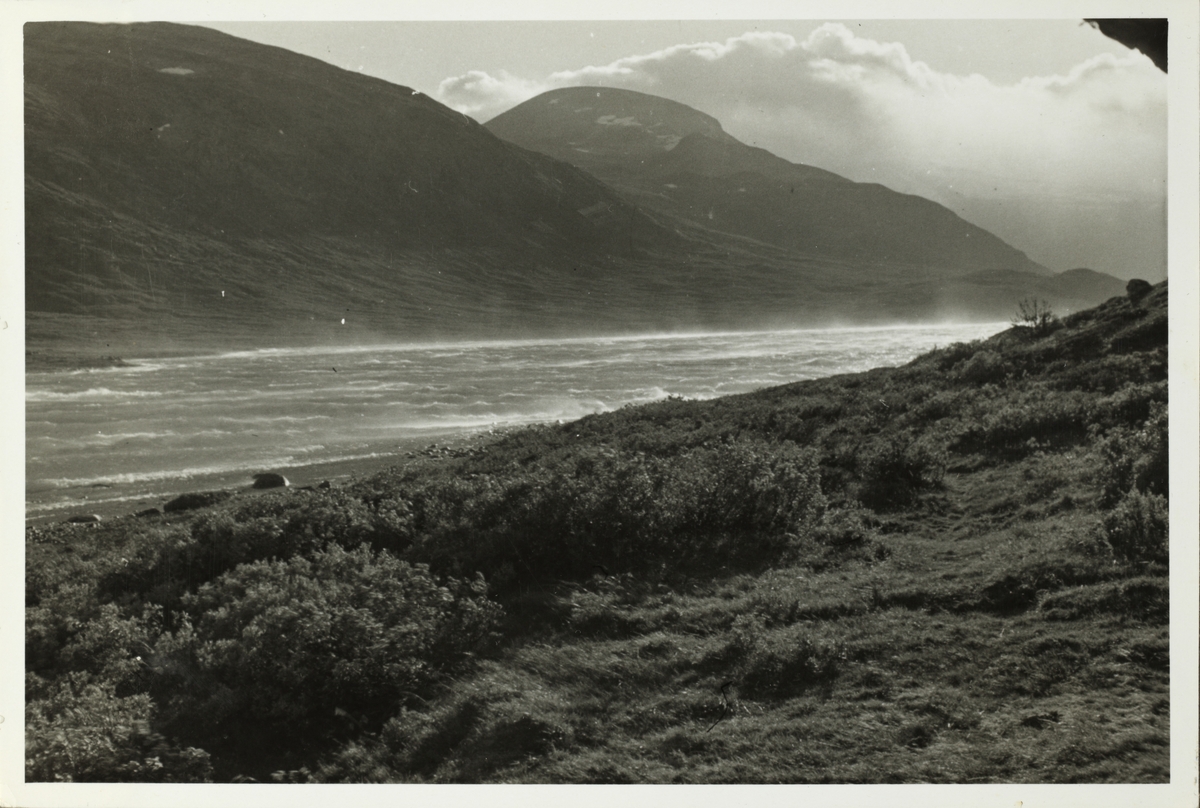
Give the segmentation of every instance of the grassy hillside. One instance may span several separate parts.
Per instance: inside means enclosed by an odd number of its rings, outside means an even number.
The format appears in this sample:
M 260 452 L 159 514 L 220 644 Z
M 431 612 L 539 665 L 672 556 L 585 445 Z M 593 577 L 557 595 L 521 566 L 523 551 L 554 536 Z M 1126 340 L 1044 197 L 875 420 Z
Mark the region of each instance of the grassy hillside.
M 489 444 L 436 453 L 342 487 L 195 497 L 184 511 L 27 529 L 27 777 L 32 780 L 239 780 L 306 782 L 1166 782 L 1169 778 L 1167 289 L 1164 283 L 1140 299 L 1114 298 L 1098 308 L 1015 328 L 984 341 L 946 346 L 899 367 L 794 384 L 712 401 L 673 400 L 510 433 Z

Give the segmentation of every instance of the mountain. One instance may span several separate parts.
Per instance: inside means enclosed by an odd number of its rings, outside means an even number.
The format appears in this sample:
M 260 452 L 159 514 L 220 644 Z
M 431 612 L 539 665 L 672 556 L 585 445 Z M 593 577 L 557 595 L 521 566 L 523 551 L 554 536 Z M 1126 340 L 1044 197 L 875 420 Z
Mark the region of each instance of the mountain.
M 623 192 L 628 199 L 679 227 L 697 227 L 763 242 L 805 256 L 872 264 L 902 264 L 935 269 L 948 275 L 963 275 L 983 270 L 1012 270 L 1047 275 L 1049 271 L 990 233 L 963 220 L 947 208 L 920 197 L 898 193 L 878 184 L 853 182 L 828 171 L 787 161 L 764 150 L 748 146 L 728 135 L 714 118 L 676 102 L 637 92 L 597 87 L 576 87 L 546 92 L 490 120 L 486 128 L 508 141 L 572 163 Z
M 568 90 L 530 102 L 484 126 L 418 92 L 286 51 L 192 25 L 43 22 L 25 25 L 26 340 L 39 348 L 135 354 L 215 347 L 796 326 L 968 316 L 1005 320 L 1020 297 L 1044 293 L 1051 276 L 1018 251 L 932 203 L 787 162 L 730 138 L 718 121 L 684 105 L 645 95 Z M 1091 304 L 1105 298 L 1085 278 L 1072 295 Z M 1007 272 L 982 298 L 970 277 Z M 540 132 L 537 142 L 511 143 L 516 130 Z M 588 93 L 591 112 L 575 114 Z
M 518 263 L 535 276 L 540 265 L 627 258 L 646 248 L 669 249 L 680 241 L 594 178 L 564 163 L 506 144 L 469 119 L 406 87 L 351 73 L 307 57 L 196 27 L 168 24 L 30 23 L 25 29 L 27 309 L 42 312 L 128 317 L 139 309 L 168 309 L 176 319 L 250 301 L 250 316 L 278 320 L 362 309 L 389 299 L 409 314 L 445 309 L 423 320 L 454 316 L 450 309 L 512 302 L 519 312 L 527 281 L 508 277 Z

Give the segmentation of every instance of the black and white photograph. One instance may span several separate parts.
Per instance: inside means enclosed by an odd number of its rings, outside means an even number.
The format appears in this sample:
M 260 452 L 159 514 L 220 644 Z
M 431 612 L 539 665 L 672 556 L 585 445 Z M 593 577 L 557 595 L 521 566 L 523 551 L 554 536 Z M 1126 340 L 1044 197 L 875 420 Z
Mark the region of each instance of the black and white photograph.
M 748 790 L 487 790 L 470 799 L 692 802 L 725 794 L 783 804 L 1194 806 L 1197 794 L 1197 160 L 1198 10 L 1191 2 L 797 4 L 755 3 L 535 5 L 120 3 L 12 2 L 6 13 L 3 329 L 5 483 L 0 805 L 324 804 L 335 793 L 365 804 L 464 800 L 460 785 L 746 786 Z

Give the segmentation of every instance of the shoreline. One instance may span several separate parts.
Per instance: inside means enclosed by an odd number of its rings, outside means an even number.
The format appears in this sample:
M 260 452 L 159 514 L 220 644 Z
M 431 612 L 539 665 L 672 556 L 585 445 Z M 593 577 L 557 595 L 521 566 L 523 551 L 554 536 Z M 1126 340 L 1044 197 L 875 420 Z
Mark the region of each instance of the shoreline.
M 26 502 L 25 526 L 40 526 L 64 522 L 75 516 L 94 514 L 105 520 L 133 515 L 149 508 L 161 508 L 168 501 L 182 494 L 212 491 L 231 491 L 235 496 L 256 495 L 280 489 L 253 489 L 253 474 L 272 471 L 287 478 L 290 489 L 317 485 L 325 481 L 335 484 L 372 476 L 389 468 L 418 460 L 422 457 L 437 457 L 430 449 L 459 449 L 476 447 L 500 436 L 503 430 L 483 431 L 451 431 L 390 440 L 383 446 L 377 447 L 376 456 L 322 461 L 301 465 L 287 465 L 244 472 L 216 473 L 178 479 L 178 486 L 166 493 L 150 492 L 141 495 L 90 502 L 85 501 L 50 507 L 31 516 L 28 497 Z M 97 490 L 108 491 L 125 486 L 110 486 Z

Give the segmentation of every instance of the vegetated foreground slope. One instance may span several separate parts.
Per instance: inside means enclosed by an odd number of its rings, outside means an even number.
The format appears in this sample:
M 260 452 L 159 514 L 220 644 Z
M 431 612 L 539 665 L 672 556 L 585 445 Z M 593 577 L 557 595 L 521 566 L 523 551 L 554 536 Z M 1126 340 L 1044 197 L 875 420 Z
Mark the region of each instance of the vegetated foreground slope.
M 1165 282 L 1148 294 L 923 355 L 906 366 L 789 385 L 712 401 L 673 400 L 510 433 L 491 443 L 444 452 L 344 486 L 278 492 L 231 492 L 182 500 L 169 513 L 27 529 L 27 779 L 516 782 L 1164 782 L 1169 778 L 1167 291 Z
M 742 328 L 963 317 L 999 319 L 1024 295 L 1045 296 L 1064 309 L 1091 305 L 1120 289 L 1115 278 L 1061 289 L 1024 255 L 931 203 L 829 176 L 830 193 L 804 194 L 801 209 L 777 200 L 780 188 L 755 173 L 746 189 L 754 204 L 712 209 L 743 221 L 744 227 L 708 227 L 697 211 L 663 207 L 634 179 L 621 179 L 622 193 L 569 164 L 501 140 L 479 124 L 417 92 L 299 55 L 191 25 L 46 22 L 25 25 L 26 309 L 35 358 L 47 347 L 130 355 L 198 348 L 638 332 L 666 329 Z M 743 182 L 708 170 L 712 157 L 681 163 L 690 150 L 685 137 L 644 176 L 653 185 L 677 174 L 699 201 L 710 183 Z M 786 162 L 736 143 L 711 119 L 693 134 L 732 151 L 748 171 Z

